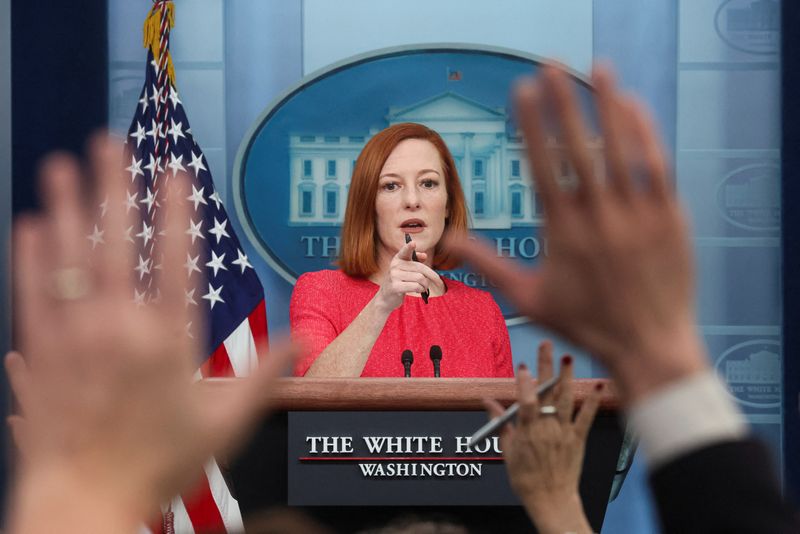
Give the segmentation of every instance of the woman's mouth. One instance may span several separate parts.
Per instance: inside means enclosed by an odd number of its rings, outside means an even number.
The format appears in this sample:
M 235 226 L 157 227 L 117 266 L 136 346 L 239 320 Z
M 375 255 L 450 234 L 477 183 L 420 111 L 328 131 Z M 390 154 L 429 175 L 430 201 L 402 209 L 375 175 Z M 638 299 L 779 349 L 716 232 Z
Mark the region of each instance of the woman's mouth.
M 422 232 L 425 228 L 425 223 L 418 219 L 409 219 L 401 223 L 400 227 L 403 232 L 411 234 Z

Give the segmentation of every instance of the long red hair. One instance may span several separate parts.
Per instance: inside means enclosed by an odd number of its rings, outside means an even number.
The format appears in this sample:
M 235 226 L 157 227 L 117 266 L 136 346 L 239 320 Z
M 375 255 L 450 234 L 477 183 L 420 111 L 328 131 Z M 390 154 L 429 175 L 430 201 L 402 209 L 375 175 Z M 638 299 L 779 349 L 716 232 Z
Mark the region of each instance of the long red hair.
M 447 203 L 448 213 L 442 238 L 449 234 L 466 235 L 468 227 L 468 213 L 456 166 L 452 155 L 440 135 L 432 129 L 418 123 L 399 123 L 384 129 L 369 140 L 357 159 L 351 180 L 344 220 L 341 232 L 341 250 L 338 265 L 345 274 L 355 277 L 368 277 L 378 271 L 378 239 L 375 206 L 380 172 L 390 154 L 400 142 L 409 139 L 419 139 L 427 141 L 434 145 L 440 155 L 448 199 Z M 441 238 L 435 247 L 433 265 L 434 269 L 447 270 L 458 267 L 460 262 L 444 249 Z

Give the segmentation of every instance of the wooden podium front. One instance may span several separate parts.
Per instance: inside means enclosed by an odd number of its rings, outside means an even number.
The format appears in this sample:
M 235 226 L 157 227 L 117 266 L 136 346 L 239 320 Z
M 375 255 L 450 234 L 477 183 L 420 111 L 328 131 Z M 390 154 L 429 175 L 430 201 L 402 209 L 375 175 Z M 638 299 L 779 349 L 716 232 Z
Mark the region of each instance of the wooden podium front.
M 262 423 L 249 443 L 230 464 L 229 478 L 245 518 L 268 507 L 292 505 L 344 533 L 384 524 L 401 515 L 446 517 L 470 527 L 470 532 L 531 532 L 531 524 L 508 487 L 502 460 L 490 449 L 477 459 L 484 470 L 477 476 L 459 477 L 452 468 L 450 476 L 433 477 L 417 476 L 415 464 L 462 460 L 474 467 L 477 453 L 456 457 L 451 450 L 443 450 L 454 438 L 446 434 L 451 427 L 457 436 L 471 435 L 486 419 L 481 400 L 491 397 L 508 406 L 516 399 L 514 379 L 414 378 L 410 379 L 380 378 L 336 379 L 290 378 L 280 380 L 272 393 L 274 413 Z M 608 386 L 589 437 L 580 488 L 587 516 L 596 532 L 601 528 L 623 438 L 617 419 L 618 401 Z M 418 436 L 444 434 L 439 449 L 414 450 L 415 456 L 399 455 L 415 469 L 414 477 L 367 476 L 363 467 L 396 459 L 391 455 L 366 456 L 366 449 L 358 450 L 314 450 L 310 445 L 320 441 L 319 434 L 352 436 L 353 447 L 375 435 Z M 576 406 L 580 404 L 599 380 L 575 380 Z M 214 387 L 227 387 L 229 381 L 215 381 Z

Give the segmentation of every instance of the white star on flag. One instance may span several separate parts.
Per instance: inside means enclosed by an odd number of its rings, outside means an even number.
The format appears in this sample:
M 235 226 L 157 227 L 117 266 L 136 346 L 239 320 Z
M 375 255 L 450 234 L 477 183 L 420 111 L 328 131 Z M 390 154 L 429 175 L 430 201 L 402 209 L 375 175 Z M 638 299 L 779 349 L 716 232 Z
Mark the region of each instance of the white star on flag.
M 133 192 L 126 192 L 127 199 L 124 204 L 126 208 L 126 214 L 132 209 L 138 209 L 137 202 L 138 192 Z
M 253 268 L 251 264 L 249 263 L 248 258 L 241 250 L 242 249 L 237 249 L 238 258 L 232 262 L 232 264 L 241 266 L 241 271 L 243 274 L 246 268 Z
M 205 239 L 205 237 L 202 233 L 200 228 L 203 223 L 202 217 L 196 224 L 190 219 L 190 228 L 186 232 L 187 235 L 191 235 L 192 239 L 192 244 L 194 244 L 196 238 Z
M 142 97 L 138 102 L 142 105 L 141 113 L 143 114 L 146 112 L 148 105 L 148 99 L 146 89 Z M 138 144 L 137 147 L 138 149 Z
M 207 294 L 203 295 L 203 299 L 209 300 L 210 307 L 213 311 L 214 306 L 217 302 L 224 303 L 225 301 L 221 298 L 220 293 L 224 286 L 221 286 L 216 290 L 211 283 L 208 283 L 209 289 Z
M 134 227 L 133 225 L 129 226 L 124 233 L 124 239 L 132 243 L 135 243 L 132 234 Z
M 137 142 L 137 149 L 145 138 L 145 128 L 141 123 L 137 123 L 137 130 L 133 133 L 128 136 L 135 138 Z
M 150 98 L 151 101 L 153 101 L 155 107 L 158 107 L 158 102 L 160 98 L 162 89 L 157 87 L 154 83 L 152 89 L 153 89 L 152 94 Z
M 143 246 L 146 247 L 149 240 L 153 238 L 153 227 L 147 225 L 145 221 L 142 221 L 142 231 L 135 236 L 143 239 Z
M 187 276 L 191 276 L 193 272 L 197 272 L 202 273 L 201 269 L 198 267 L 199 255 L 197 255 L 193 259 L 189 253 L 187 253 L 187 260 L 184 266 L 187 270 Z
M 178 98 L 178 94 L 174 86 L 170 86 L 169 96 L 168 97 L 172 103 L 172 106 L 174 107 L 183 102 Z
M 145 274 L 150 274 L 150 260 L 147 258 L 143 258 L 140 253 L 138 261 L 138 265 L 133 269 L 139 273 L 139 279 L 141 280 Z
M 144 177 L 144 173 L 141 169 L 142 160 L 137 160 L 135 156 L 136 155 L 132 155 L 132 162 L 130 166 L 125 169 L 131 173 L 131 183 L 136 179 L 136 176 L 140 174 Z
M 176 124 L 174 120 L 171 119 L 171 126 L 167 133 L 173 137 L 173 143 L 177 143 L 178 137 L 185 137 L 182 131 L 182 125 L 181 121 Z
M 225 228 L 227 224 L 227 220 L 224 220 L 220 223 L 215 216 L 214 221 L 214 227 L 208 233 L 215 235 L 217 239 L 218 244 L 223 236 L 230 237 L 228 233 L 226 232 Z
M 163 171 L 163 167 L 161 167 L 160 162 L 160 157 L 155 159 L 152 153 L 148 156 L 150 157 L 149 163 L 144 167 L 150 174 L 151 179 L 157 175 L 155 174 Z
M 214 201 L 216 209 L 219 210 L 221 205 L 222 201 L 217 191 L 214 191 L 208 198 L 213 201 Z
M 147 193 L 146 197 L 139 201 L 141 203 L 147 205 L 147 212 L 150 212 L 154 203 L 156 203 L 155 196 L 150 188 L 147 188 Z
M 182 164 L 183 155 L 177 156 L 177 158 L 173 152 L 170 156 L 170 161 L 167 166 L 173 171 L 173 177 L 177 175 L 177 173 L 181 171 L 186 171 Z
M 156 140 L 158 136 L 159 138 L 159 126 L 156 122 L 154 118 L 151 121 L 151 129 L 146 132 L 146 136 L 152 137 L 154 143 Z
M 94 225 L 93 231 L 90 235 L 86 236 L 88 240 L 92 242 L 92 249 L 94 250 L 98 244 L 104 244 L 105 242 L 103 237 L 104 231 L 99 230 L 97 225 Z
M 196 178 L 199 174 L 199 170 L 207 170 L 205 166 L 202 162 L 202 155 L 196 154 L 193 151 L 191 154 L 191 163 L 188 164 L 189 167 L 193 168 Z
M 195 212 L 197 211 L 199 204 L 207 205 L 207 202 L 203 196 L 204 187 L 199 190 L 192 183 L 192 194 L 185 198 L 193 203 Z
M 223 262 L 224 258 L 226 254 L 224 252 L 220 257 L 212 250 L 211 252 L 212 256 L 212 260 L 204 264 L 208 267 L 212 268 L 214 272 L 214 276 L 216 277 L 220 269 L 229 270 L 225 266 Z
M 146 291 L 145 291 L 141 293 L 136 289 L 134 289 L 134 296 L 133 300 L 137 307 L 140 307 L 145 305 L 146 293 Z

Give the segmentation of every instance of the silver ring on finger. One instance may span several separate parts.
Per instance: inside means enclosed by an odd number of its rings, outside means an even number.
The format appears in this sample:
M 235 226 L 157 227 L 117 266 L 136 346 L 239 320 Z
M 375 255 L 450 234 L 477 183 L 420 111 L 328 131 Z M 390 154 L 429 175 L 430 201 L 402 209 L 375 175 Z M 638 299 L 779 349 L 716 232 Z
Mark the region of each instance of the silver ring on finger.
M 87 269 L 78 267 L 56 269 L 51 272 L 48 287 L 49 292 L 52 298 L 61 301 L 74 301 L 82 299 L 89 295 L 92 289 L 92 285 L 90 273 Z
M 557 409 L 555 406 L 551 405 L 544 405 L 540 407 L 539 412 L 542 415 L 557 415 Z

